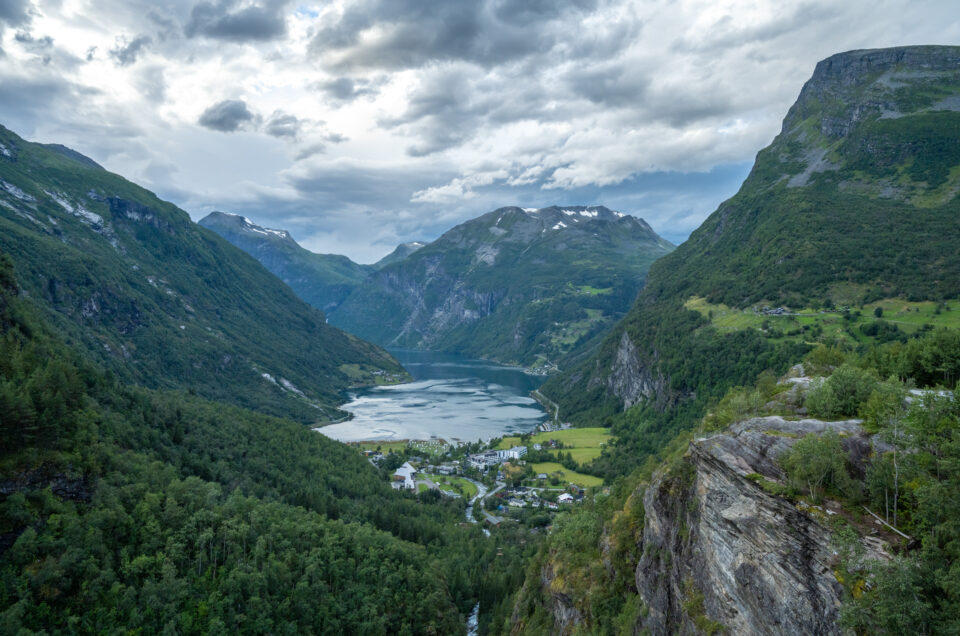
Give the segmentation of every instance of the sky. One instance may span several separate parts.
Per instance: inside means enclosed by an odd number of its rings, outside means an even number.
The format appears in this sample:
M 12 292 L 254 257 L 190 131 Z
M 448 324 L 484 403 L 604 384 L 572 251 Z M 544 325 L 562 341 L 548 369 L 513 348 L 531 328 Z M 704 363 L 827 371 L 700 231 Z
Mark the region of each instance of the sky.
M 819 0 L 787 2 L 760 0 L 339 0 L 308 2 L 281 0 L 0 0 L 0 123 L 29 140 L 65 144 L 180 206 L 196 220 L 214 210 L 243 214 L 262 226 L 286 229 L 306 248 L 372 263 L 403 241 L 434 239 L 450 227 L 501 206 L 602 205 L 645 219 L 661 235 L 678 244 L 740 186 L 757 152 L 778 134 L 782 119 L 819 60 L 842 51 L 903 45 L 960 43 L 960 15 L 955 0 Z

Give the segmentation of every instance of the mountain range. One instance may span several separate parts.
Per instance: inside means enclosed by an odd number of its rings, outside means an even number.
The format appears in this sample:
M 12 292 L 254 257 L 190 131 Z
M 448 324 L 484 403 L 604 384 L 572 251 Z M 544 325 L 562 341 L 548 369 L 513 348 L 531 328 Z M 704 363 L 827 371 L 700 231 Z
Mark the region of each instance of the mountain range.
M 330 323 L 383 346 L 443 350 L 553 371 L 573 353 L 582 351 L 626 312 L 641 286 L 650 263 L 674 249 L 642 220 L 600 206 L 556 206 L 539 209 L 501 208 L 454 227 L 431 243 L 406 243 L 372 267 L 350 263 L 351 280 L 333 273 L 330 262 L 347 263 L 346 258 L 312 254 L 296 245 L 285 232 L 258 227 L 239 217 L 214 213 L 200 221 L 252 255 L 288 283 L 304 300 L 327 309 Z M 333 288 L 344 294 L 333 299 Z
M 313 306 L 326 312 L 335 309 L 376 267 L 357 264 L 343 255 L 317 254 L 303 248 L 285 231 L 260 227 L 244 217 L 220 212 L 213 212 L 199 221 L 200 225 L 215 232 L 237 247 L 250 254 L 272 273 L 283 281 L 302 299 Z

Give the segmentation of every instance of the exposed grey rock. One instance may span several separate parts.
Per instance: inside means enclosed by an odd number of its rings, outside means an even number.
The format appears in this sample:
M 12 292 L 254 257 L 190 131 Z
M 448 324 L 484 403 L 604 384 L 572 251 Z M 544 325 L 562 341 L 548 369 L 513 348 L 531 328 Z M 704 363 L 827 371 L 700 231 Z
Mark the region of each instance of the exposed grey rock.
M 868 116 L 885 112 L 900 112 L 895 91 L 902 86 L 905 80 L 917 80 L 932 81 L 955 74 L 960 68 L 960 47 L 934 46 L 911 46 L 883 49 L 849 51 L 832 56 L 818 63 L 810 80 L 804 85 L 797 102 L 790 110 L 784 122 L 782 132 L 787 133 L 814 112 L 821 112 L 825 105 L 834 106 L 842 103 L 841 109 L 824 113 L 820 125 L 821 132 L 828 137 L 844 137 L 852 131 L 857 122 Z
M 656 364 L 656 360 L 651 364 L 643 360 L 628 335 L 624 330 L 614 356 L 614 360 L 607 381 L 608 390 L 622 400 L 625 409 L 643 400 L 657 398 L 666 395 L 666 381 Z
M 645 518 L 641 558 L 636 571 L 637 590 L 650 610 L 640 626 L 653 634 L 697 634 L 695 619 L 715 621 L 734 634 L 839 634 L 838 617 L 842 591 L 833 574 L 834 555 L 830 549 L 830 531 L 816 512 L 764 491 L 749 475 L 759 475 L 776 482 L 784 477 L 774 460 L 805 434 L 834 430 L 841 434 L 855 462 L 857 453 L 870 443 L 856 420 L 829 423 L 816 420 L 789 421 L 779 417 L 764 417 L 742 421 L 727 432 L 694 441 L 680 468 L 658 474 L 644 496 Z M 873 555 L 884 546 L 875 540 L 864 545 Z M 695 601 L 701 593 L 704 601 L 698 605 Z

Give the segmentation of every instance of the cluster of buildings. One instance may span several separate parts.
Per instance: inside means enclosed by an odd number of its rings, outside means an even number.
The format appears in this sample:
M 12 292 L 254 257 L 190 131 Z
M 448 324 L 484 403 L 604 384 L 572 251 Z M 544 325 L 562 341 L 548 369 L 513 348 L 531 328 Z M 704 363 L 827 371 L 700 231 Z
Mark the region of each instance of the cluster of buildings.
M 540 432 L 553 432 L 572 428 L 572 423 L 559 423 L 549 420 L 539 424 L 536 430 Z
M 527 507 L 540 508 L 551 510 L 558 510 L 563 504 L 572 504 L 581 502 L 584 497 L 584 491 L 572 483 L 567 490 L 556 497 L 556 501 L 552 501 L 552 495 L 545 499 L 536 488 L 519 487 L 513 488 L 507 487 L 493 494 L 499 501 L 498 510 L 504 510 L 508 507 L 521 508 Z
M 467 456 L 467 462 L 472 467 L 482 471 L 510 460 L 518 460 L 527 454 L 528 450 L 526 446 L 516 446 L 505 450 L 490 450 L 480 453 L 472 454 Z

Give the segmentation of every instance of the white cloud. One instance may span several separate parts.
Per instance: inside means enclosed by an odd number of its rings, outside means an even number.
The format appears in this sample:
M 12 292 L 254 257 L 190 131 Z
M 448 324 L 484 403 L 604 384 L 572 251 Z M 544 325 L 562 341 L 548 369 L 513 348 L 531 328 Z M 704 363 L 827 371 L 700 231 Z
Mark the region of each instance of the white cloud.
M 452 11 L 444 0 L 347 0 L 315 6 L 274 0 L 175 0 L 161 5 L 143 0 L 35 0 L 0 19 L 0 122 L 29 138 L 67 144 L 201 215 L 209 207 L 241 209 L 265 225 L 281 228 L 286 220 L 315 246 L 341 245 L 355 255 L 389 251 L 389 241 L 431 238 L 450 225 L 500 205 L 557 203 L 621 201 L 665 233 L 682 238 L 736 186 L 703 175 L 741 175 L 722 166 L 743 166 L 778 132 L 781 120 L 818 60 L 845 49 L 960 41 L 953 1 L 928 2 L 921 11 L 906 0 L 814 0 L 787 5 L 772 0 L 582 1 L 563 4 L 486 1 Z M 198 123 L 211 105 L 242 102 L 252 118 L 235 108 L 241 118 L 205 118 L 233 134 L 211 132 Z M 691 196 L 692 183 L 708 189 Z

